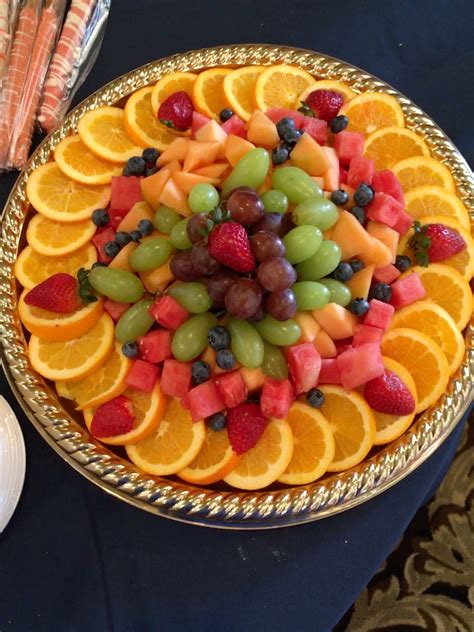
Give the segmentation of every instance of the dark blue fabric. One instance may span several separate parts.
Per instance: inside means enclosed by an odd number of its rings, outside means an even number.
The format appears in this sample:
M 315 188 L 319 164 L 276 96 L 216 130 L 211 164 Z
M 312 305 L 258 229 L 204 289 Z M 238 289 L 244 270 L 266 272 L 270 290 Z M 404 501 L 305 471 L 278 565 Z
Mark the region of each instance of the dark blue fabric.
M 461 431 L 461 425 L 424 465 L 397 486 L 368 503 L 336 517 L 305 526 L 269 532 L 219 532 L 173 523 L 141 512 L 101 492 L 66 465 L 44 444 L 14 403 L 25 434 L 28 464 L 24 493 L 14 518 L 0 540 L 0 628 L 1 632 L 49 631 L 209 631 L 239 632 L 249 629 L 280 632 L 327 632 L 335 625 L 398 541 L 419 506 L 430 497 L 451 462 Z M 238 1 L 115 0 L 100 58 L 79 96 L 83 97 L 112 78 L 148 61 L 179 51 L 216 44 L 239 42 L 281 43 L 325 52 L 355 64 L 392 83 L 434 117 L 472 163 L 474 156 L 473 93 L 474 35 L 470 0 L 369 1 Z M 15 177 L 0 177 L 0 202 L 4 201 Z M 0 390 L 13 399 L 2 376 Z

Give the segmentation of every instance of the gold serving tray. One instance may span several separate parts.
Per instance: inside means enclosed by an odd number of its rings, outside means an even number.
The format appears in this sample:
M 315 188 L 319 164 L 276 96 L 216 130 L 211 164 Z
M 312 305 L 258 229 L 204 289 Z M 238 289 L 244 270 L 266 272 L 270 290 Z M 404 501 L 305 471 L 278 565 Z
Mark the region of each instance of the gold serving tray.
M 87 98 L 67 116 L 59 129 L 45 139 L 33 155 L 13 188 L 3 213 L 0 244 L 0 333 L 3 344 L 2 363 L 13 392 L 31 422 L 48 444 L 70 465 L 103 490 L 136 507 L 167 518 L 204 526 L 233 529 L 265 529 L 299 524 L 331 516 L 367 501 L 403 479 L 425 461 L 453 430 L 472 400 L 474 359 L 473 341 L 474 320 L 466 331 L 466 354 L 462 365 L 437 406 L 424 413 L 400 439 L 374 452 L 359 466 L 341 474 L 327 477 L 310 485 L 289 488 L 278 484 L 262 492 L 239 492 L 222 487 L 211 489 L 194 487 L 174 479 L 153 477 L 139 471 L 135 466 L 93 439 L 84 427 L 65 409 L 52 388 L 32 368 L 28 360 L 26 342 L 17 309 L 18 288 L 12 271 L 21 241 L 28 204 L 26 198 L 26 181 L 33 170 L 50 159 L 51 153 L 60 140 L 75 130 L 78 121 L 84 113 L 99 106 L 116 104 L 139 88 L 155 82 L 165 74 L 177 71 L 193 71 L 218 66 L 266 65 L 280 63 L 298 65 L 316 77 L 342 80 L 357 92 L 369 90 L 381 91 L 395 96 L 404 111 L 407 126 L 422 136 L 435 156 L 449 167 L 456 181 L 457 193 L 474 217 L 474 180 L 468 165 L 451 141 L 433 121 L 407 98 L 379 79 L 332 57 L 310 51 L 279 46 L 249 44 L 209 48 L 176 55 L 145 65 L 113 81 Z

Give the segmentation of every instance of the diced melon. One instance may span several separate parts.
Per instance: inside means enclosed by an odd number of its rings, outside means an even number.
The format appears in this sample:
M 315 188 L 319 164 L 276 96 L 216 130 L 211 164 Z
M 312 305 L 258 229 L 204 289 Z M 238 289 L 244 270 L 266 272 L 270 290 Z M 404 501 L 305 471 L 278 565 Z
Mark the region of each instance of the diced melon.
M 172 160 L 166 165 L 166 169 L 173 173 L 174 172 L 178 171 L 182 171 L 182 164 L 177 160 Z
M 379 192 L 374 195 L 373 201 L 368 206 L 366 210 L 367 218 L 371 220 L 377 221 L 390 227 L 394 227 L 397 223 L 404 210 L 402 205 L 394 198 L 392 196 L 382 192 Z
M 170 170 L 165 168 L 152 175 L 141 179 L 140 184 L 143 198 L 150 208 L 154 211 L 158 210 L 160 203 L 159 199 L 162 191 L 171 174 Z
M 365 139 L 364 134 L 345 130 L 338 133 L 334 137 L 334 147 L 338 155 L 339 161 L 344 165 L 348 165 L 352 159 L 364 155 Z
M 132 208 L 123 219 L 122 219 L 117 228 L 117 232 L 121 231 L 126 232 L 130 232 L 133 230 L 137 229 L 138 224 L 141 220 L 145 219 L 153 221 L 154 217 L 152 210 L 146 202 L 137 202 Z
M 376 378 L 384 373 L 384 367 L 379 343 L 370 343 L 355 347 L 351 347 L 338 356 L 337 361 L 342 384 L 346 390 L 352 390 L 372 379 Z
M 313 310 L 312 314 L 317 321 L 332 340 L 340 340 L 354 336 L 355 327 L 358 323 L 358 318 L 353 314 L 340 305 L 333 303 L 329 303 L 324 307 L 317 310 Z
M 309 134 L 303 133 L 294 148 L 291 154 L 291 161 L 293 165 L 304 170 L 311 176 L 323 176 L 329 169 L 331 164 L 325 153 L 324 148 L 319 145 Z
M 326 240 L 332 240 L 333 231 L 334 231 L 333 227 L 332 227 L 323 232 L 323 239 Z
M 164 290 L 175 278 L 170 269 L 170 260 L 166 262 L 156 269 L 139 273 L 142 282 L 148 292 L 153 293 Z
M 373 239 L 355 217 L 347 211 L 342 211 L 337 222 L 334 227 L 332 238 L 341 248 L 341 255 L 343 260 L 347 259 L 356 255 L 361 255 L 366 252 L 371 252 L 373 248 Z
M 375 264 L 375 267 L 383 267 L 392 263 L 392 253 L 388 247 L 376 238 L 368 236 L 372 239 L 372 246 L 364 252 L 360 254 L 360 258 L 366 265 Z
M 171 177 L 166 183 L 162 191 L 159 199 L 160 203 L 170 208 L 175 210 L 182 215 L 187 216 L 191 214 L 191 211 L 188 204 L 187 195 L 183 192 Z
M 226 144 L 226 158 L 232 167 L 236 165 L 239 160 L 247 153 L 251 150 L 255 148 L 255 145 L 247 140 L 238 136 L 229 133 Z
M 390 170 L 383 170 L 375 173 L 373 177 L 372 187 L 375 192 L 382 192 L 390 195 L 404 206 L 405 204 L 403 188 L 393 172 Z
M 200 360 L 209 364 L 212 374 L 216 373 L 216 369 L 218 369 L 216 362 L 216 351 L 209 346 L 208 346 L 201 355 Z
M 134 242 L 130 242 L 124 246 L 113 259 L 109 263 L 108 267 L 128 271 L 132 271 L 129 265 L 129 258 L 132 253 L 136 248 L 138 244 Z
M 340 172 L 339 159 L 337 154 L 334 148 L 325 146 L 322 148 L 325 155 L 330 164 L 329 168 L 324 175 L 324 189 L 332 192 L 333 191 L 338 189 L 340 185 Z
M 353 339 L 353 346 L 356 347 L 360 346 L 364 344 L 372 343 L 376 343 L 380 345 L 382 338 L 384 334 L 384 330 L 374 326 L 364 324 L 356 325 L 356 330 Z
M 253 369 L 245 367 L 241 367 L 240 370 L 242 376 L 249 392 L 254 392 L 261 389 L 265 383 L 266 377 L 261 368 L 255 368 Z
M 243 138 L 246 138 L 246 134 L 245 121 L 235 114 L 222 124 L 222 129 L 228 134 L 234 134 Z M 250 117 L 246 117 L 246 121 L 247 119 Z
M 375 168 L 375 161 L 364 156 L 360 156 L 352 159 L 350 162 L 347 178 L 347 182 L 351 187 L 356 188 L 363 183 L 370 185 L 374 176 Z
M 268 148 L 272 148 L 279 144 L 280 140 L 275 123 L 267 116 L 259 110 L 255 110 L 247 122 L 247 139 L 256 145 Z
M 363 323 L 365 325 L 376 327 L 384 331 L 388 329 L 395 310 L 393 306 L 377 299 L 372 299 L 369 304 L 369 309 L 364 318 Z
M 224 177 L 225 172 L 230 168 L 229 163 L 225 162 L 218 162 L 195 170 L 194 172 L 196 175 L 200 175 L 212 178 L 220 179 L 220 178 Z
M 221 145 L 217 142 L 209 142 L 192 140 L 189 141 L 186 155 L 183 166 L 183 171 L 193 171 L 201 167 L 215 163 Z
M 377 282 L 382 283 L 390 284 L 394 281 L 401 275 L 400 271 L 392 264 L 388 264 L 390 265 L 379 268 L 376 268 L 374 272 L 374 277 Z
M 286 118 L 292 118 L 297 128 L 301 128 L 305 119 L 304 115 L 298 111 L 286 108 L 274 107 L 276 108 L 271 108 L 266 111 L 266 115 L 275 123 L 278 123 L 281 119 Z
M 188 196 L 193 187 L 197 184 L 208 183 L 217 186 L 220 181 L 218 178 L 213 178 L 195 174 L 189 172 L 177 171 L 172 174 L 172 178 L 181 190 Z
M 158 167 L 161 167 L 172 161 L 176 160 L 180 162 L 184 161 L 187 152 L 188 144 L 188 139 L 184 137 L 176 137 L 170 144 L 161 154 L 158 159 L 156 163 Z
M 328 130 L 328 125 L 326 121 L 312 117 L 304 116 L 304 119 L 302 123 L 301 128 L 304 132 L 308 133 L 313 139 L 321 145 L 323 145 L 327 142 Z
M 337 361 L 337 358 L 328 358 L 322 360 L 320 373 L 318 380 L 318 384 L 341 384 L 340 373 Z
M 293 317 L 299 326 L 301 331 L 301 336 L 298 342 L 300 343 L 309 342 L 314 342 L 317 335 L 321 328 L 319 324 L 310 313 L 306 312 L 297 312 Z
M 332 358 L 336 357 L 337 353 L 337 349 L 334 342 L 330 337 L 324 330 L 325 329 L 320 329 L 313 343 L 322 358 Z
M 218 160 L 225 158 L 225 149 L 227 137 L 227 133 L 225 131 L 215 120 L 211 120 L 199 129 L 195 134 L 195 139 L 199 141 L 214 142 L 218 142 L 220 147 L 217 156 Z
M 411 228 L 413 221 L 412 216 L 408 214 L 404 209 L 399 215 L 396 223 L 393 227 L 394 231 L 395 230 L 402 236 Z
M 356 272 L 350 280 L 346 282 L 346 284 L 350 290 L 353 298 L 367 298 L 369 293 L 370 288 L 375 266 L 373 264 L 367 266 L 358 272 Z
M 355 206 L 355 204 L 353 198 L 355 192 L 354 188 L 345 183 L 342 183 L 338 186 L 344 191 L 348 194 L 349 198 L 347 203 L 343 205 L 343 209 L 348 209 L 354 206 Z
M 419 276 L 415 271 L 396 281 L 392 284 L 392 295 L 390 303 L 397 309 L 401 308 L 425 297 L 426 293 L 425 289 Z
M 399 240 L 399 233 L 386 225 L 375 221 L 369 221 L 366 226 L 366 230 L 370 235 L 385 244 L 392 254 L 392 263 L 395 262 Z

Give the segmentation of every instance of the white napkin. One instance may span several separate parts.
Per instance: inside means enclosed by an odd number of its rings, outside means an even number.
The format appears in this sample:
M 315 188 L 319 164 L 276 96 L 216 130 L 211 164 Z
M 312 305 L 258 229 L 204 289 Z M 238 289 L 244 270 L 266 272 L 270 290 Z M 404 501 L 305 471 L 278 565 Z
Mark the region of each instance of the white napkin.
M 5 399 L 0 395 L 0 533 L 5 529 L 18 503 L 24 482 L 26 462 L 25 447 L 23 437 L 19 423 L 13 411 Z

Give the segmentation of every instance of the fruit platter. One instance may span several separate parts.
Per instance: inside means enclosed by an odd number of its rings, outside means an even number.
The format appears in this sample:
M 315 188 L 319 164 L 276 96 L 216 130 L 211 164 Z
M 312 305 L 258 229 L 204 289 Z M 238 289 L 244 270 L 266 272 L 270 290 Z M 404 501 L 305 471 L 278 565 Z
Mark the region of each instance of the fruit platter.
M 360 504 L 393 485 L 422 463 L 450 433 L 472 400 L 472 281 L 474 251 L 471 233 L 473 184 L 469 167 L 443 132 L 417 107 L 391 87 L 357 68 L 318 53 L 272 46 L 246 45 L 193 51 L 149 64 L 107 85 L 80 104 L 39 147 L 20 176 L 7 203 L 2 220 L 1 264 L 3 365 L 18 401 L 45 440 L 71 465 L 104 490 L 136 506 L 159 515 L 196 524 L 226 528 L 271 528 L 316 520 Z

